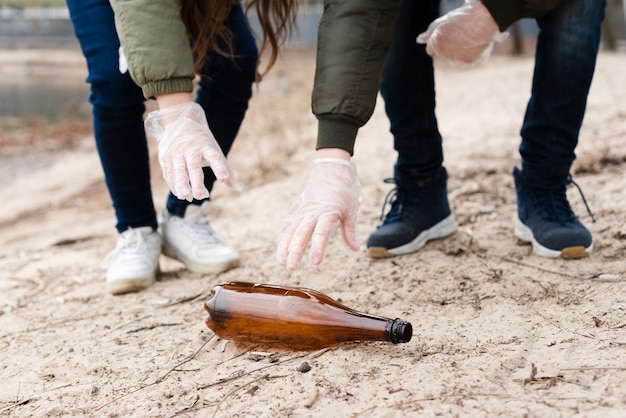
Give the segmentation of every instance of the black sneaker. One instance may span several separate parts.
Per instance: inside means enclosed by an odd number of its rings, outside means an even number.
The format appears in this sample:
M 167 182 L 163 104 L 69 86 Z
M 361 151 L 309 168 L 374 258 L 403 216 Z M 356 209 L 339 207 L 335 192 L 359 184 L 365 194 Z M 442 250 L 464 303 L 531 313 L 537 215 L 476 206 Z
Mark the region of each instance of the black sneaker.
M 384 180 L 388 183 L 395 183 L 395 187 L 386 197 L 381 216 L 381 223 L 369 237 L 367 243 L 369 257 L 377 258 L 412 253 L 423 247 L 428 241 L 450 235 L 456 231 L 456 223 L 454 217 L 451 213 L 447 196 L 447 173 L 444 167 L 440 167 L 432 177 L 426 178 L 415 178 L 403 173 L 396 167 L 394 171 L 394 178 Z M 389 201 L 392 207 L 384 217 L 384 211 Z
M 520 240 L 532 243 L 533 251 L 537 255 L 547 257 L 580 258 L 588 256 L 593 249 L 592 237 L 590 232 L 578 219 L 570 207 L 566 194 L 566 189 L 569 184 L 574 184 L 580 191 L 587 209 L 594 220 L 580 189 L 572 179 L 569 171 L 570 163 L 564 164 L 555 164 L 531 176 L 514 166 L 513 173 L 517 197 L 518 218 L 515 225 L 515 234 Z

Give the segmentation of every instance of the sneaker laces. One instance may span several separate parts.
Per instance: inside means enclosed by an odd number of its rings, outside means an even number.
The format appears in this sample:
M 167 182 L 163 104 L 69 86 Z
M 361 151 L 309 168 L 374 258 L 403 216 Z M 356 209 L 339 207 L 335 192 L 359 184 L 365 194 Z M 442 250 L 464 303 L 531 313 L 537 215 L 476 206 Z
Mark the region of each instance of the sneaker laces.
M 395 184 L 394 188 L 388 192 L 385 198 L 379 220 L 379 226 L 388 223 L 395 222 L 402 219 L 403 215 L 411 216 L 412 212 L 411 208 L 417 207 L 414 205 L 405 205 L 405 202 L 409 200 L 410 198 L 406 188 L 399 186 L 397 180 L 394 178 L 388 178 L 383 180 L 386 184 Z M 390 205 L 390 210 L 385 217 L 385 211 L 388 205 Z
M 573 184 L 578 190 L 587 211 L 591 218 L 593 223 L 597 222 L 596 221 L 595 217 L 591 211 L 589 206 L 580 186 L 575 182 L 570 174 L 569 176 L 568 174 L 568 184 Z
M 576 217 L 567 199 L 566 192 L 566 188 L 569 184 L 573 184 L 578 190 L 587 211 L 595 224 L 596 220 L 588 204 L 581 187 L 575 182 L 570 173 L 564 181 L 556 185 L 547 186 L 536 183 L 526 184 L 529 190 L 529 194 L 534 203 L 538 205 L 546 217 L 551 218 L 550 214 L 554 213 L 558 222 L 565 224 L 576 219 Z
M 116 246 L 104 259 L 101 264 L 101 268 L 105 269 L 109 268 L 119 256 L 129 255 L 130 254 L 134 255 L 148 252 L 147 251 L 146 235 L 139 229 L 129 227 L 128 229 L 121 234 Z

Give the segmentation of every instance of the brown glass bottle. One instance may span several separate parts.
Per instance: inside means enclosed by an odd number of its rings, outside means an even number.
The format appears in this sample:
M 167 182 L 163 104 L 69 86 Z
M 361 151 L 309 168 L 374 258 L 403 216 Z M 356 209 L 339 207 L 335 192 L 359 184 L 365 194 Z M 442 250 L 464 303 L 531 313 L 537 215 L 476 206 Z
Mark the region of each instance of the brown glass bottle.
M 212 297 L 203 305 L 209 314 L 205 322 L 207 326 L 223 339 L 259 344 L 273 347 L 298 350 L 314 350 L 350 341 L 386 341 L 394 344 L 409 342 L 412 336 L 412 325 L 407 322 L 363 313 L 347 307 L 320 292 L 310 289 L 241 282 L 227 282 L 211 288 Z

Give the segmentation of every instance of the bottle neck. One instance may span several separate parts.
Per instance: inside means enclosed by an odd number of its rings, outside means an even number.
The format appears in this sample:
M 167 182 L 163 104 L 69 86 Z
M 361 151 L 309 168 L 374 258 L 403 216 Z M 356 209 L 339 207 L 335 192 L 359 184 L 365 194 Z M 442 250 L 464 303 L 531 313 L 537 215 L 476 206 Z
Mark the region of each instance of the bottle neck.
M 397 319 L 390 319 L 387 323 L 385 329 L 385 333 L 387 340 L 394 344 L 402 343 L 406 343 L 410 341 L 412 337 L 412 325 L 408 322 Z

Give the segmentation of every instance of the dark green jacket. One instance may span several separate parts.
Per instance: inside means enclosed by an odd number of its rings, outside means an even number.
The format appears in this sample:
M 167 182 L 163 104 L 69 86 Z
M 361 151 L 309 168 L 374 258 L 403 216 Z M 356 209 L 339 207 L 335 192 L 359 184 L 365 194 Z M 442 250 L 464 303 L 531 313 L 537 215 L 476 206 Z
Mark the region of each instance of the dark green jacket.
M 317 62 L 312 100 L 312 109 L 318 120 L 318 135 L 316 148 L 342 148 L 353 154 L 357 132 L 370 118 L 374 109 L 378 92 L 380 78 L 387 53 L 391 42 L 393 26 L 400 8 L 401 0 L 326 0 L 324 12 L 318 30 Z M 562 0 L 482 0 L 498 24 L 502 31 L 517 20 L 528 17 L 537 18 L 554 8 Z
M 193 59 L 185 27 L 180 16 L 180 0 L 109 0 L 115 15 L 116 29 L 127 60 L 130 75 L 137 85 L 141 87 L 145 97 L 149 99 L 157 95 L 181 92 L 192 92 L 194 76 Z M 239 0 L 225 0 L 236 6 Z
M 180 16 L 180 3 L 176 0 L 110 0 L 111 5 L 114 11 L 116 27 L 120 41 L 124 51 L 130 74 L 137 85 L 141 87 L 146 98 L 152 98 L 156 95 L 181 92 L 191 92 L 193 88 L 193 81 L 195 77 L 192 54 L 186 34 L 186 30 Z

